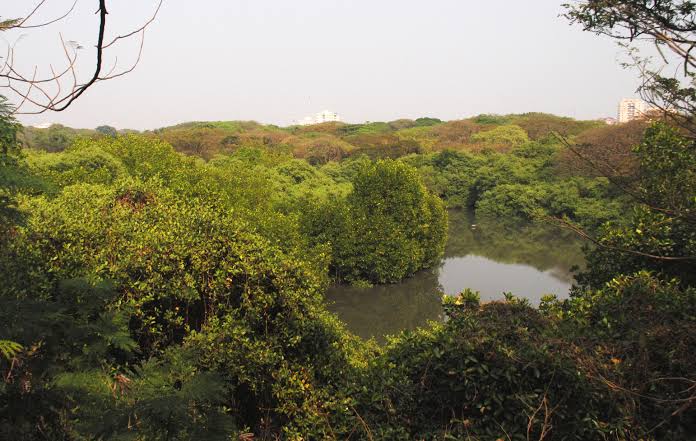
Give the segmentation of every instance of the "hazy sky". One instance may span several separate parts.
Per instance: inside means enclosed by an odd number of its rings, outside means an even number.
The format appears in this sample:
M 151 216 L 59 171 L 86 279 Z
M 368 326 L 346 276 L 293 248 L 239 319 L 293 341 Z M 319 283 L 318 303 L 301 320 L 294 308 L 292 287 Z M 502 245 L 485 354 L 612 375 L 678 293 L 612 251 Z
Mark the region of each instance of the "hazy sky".
M 618 66 L 623 53 L 610 39 L 583 32 L 560 17 L 562 0 L 489 0 L 485 2 L 454 0 L 205 0 L 167 0 L 146 35 L 143 58 L 135 71 L 122 78 L 100 84 L 91 89 L 65 112 L 20 118 L 26 123 L 56 122 L 76 127 L 95 127 L 104 123 L 120 128 L 154 128 L 190 120 L 250 120 L 285 125 L 326 108 L 337 112 L 348 122 L 357 122 L 433 116 L 445 119 L 457 119 L 481 113 L 513 113 L 538 111 L 583 118 L 614 116 L 619 99 L 633 95 L 638 83 L 635 73 Z M 96 30 L 95 0 L 79 0 L 76 10 L 67 20 L 36 32 L 28 32 L 16 47 L 26 68 L 62 63 L 58 33 L 87 47 L 80 54 L 85 63 L 90 57 Z M 109 13 L 110 34 L 125 32 L 148 18 L 155 6 L 156 0 L 114 0 Z M 117 54 L 120 66 L 126 66 L 137 53 L 137 40 L 110 51 L 109 67 Z M 13 1 L 2 9 L 5 17 L 23 15 L 32 1 Z M 42 12 L 47 17 L 69 6 L 73 0 L 49 0 L 51 8 Z M 79 71 L 86 76 L 90 65 L 82 64 Z M 13 41 L 18 34 L 4 36 Z

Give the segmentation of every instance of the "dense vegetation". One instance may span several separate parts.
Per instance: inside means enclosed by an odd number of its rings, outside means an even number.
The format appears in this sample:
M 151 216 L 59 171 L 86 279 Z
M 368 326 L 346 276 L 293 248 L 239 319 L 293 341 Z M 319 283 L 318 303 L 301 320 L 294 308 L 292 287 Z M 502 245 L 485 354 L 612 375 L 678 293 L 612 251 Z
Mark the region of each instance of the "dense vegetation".
M 416 168 L 428 189 L 440 197 L 449 208 L 476 207 L 482 214 L 528 219 L 538 215 L 567 216 L 592 229 L 617 216 L 622 209 L 621 192 L 611 185 L 603 170 L 598 170 L 563 147 L 560 137 L 572 140 L 607 168 L 624 170 L 621 179 L 630 180 L 634 175 L 631 148 L 639 141 L 646 124 L 638 122 L 625 126 L 607 127 L 596 121 L 578 121 L 546 114 L 531 113 L 511 116 L 483 115 L 465 120 L 445 122 L 432 118 L 358 124 L 328 123 L 312 126 L 282 128 L 249 122 L 233 122 L 187 123 L 143 133 L 142 137 L 162 140 L 170 144 L 178 151 L 219 165 L 238 158 L 263 155 L 256 160 L 275 167 L 281 181 L 297 197 L 310 193 L 316 198 L 324 197 L 326 192 L 347 194 L 346 185 L 366 160 L 397 159 Z M 66 149 L 62 144 L 48 141 L 51 132 L 66 132 L 69 139 L 101 139 L 105 130 L 79 133 L 60 126 L 47 129 L 29 128 L 26 145 L 34 150 L 53 151 Z M 375 281 L 396 280 L 377 277 Z M 298 200 L 293 199 L 290 205 L 297 205 Z
M 134 135 L 104 125 L 93 131 L 21 128 L 2 99 L 0 117 L 0 440 L 364 439 L 579 440 L 686 440 L 696 434 L 696 227 L 696 139 L 692 111 L 611 127 L 544 114 L 486 115 L 448 123 L 435 118 L 283 128 L 248 122 L 195 122 Z M 545 297 L 538 309 L 509 293 L 505 301 L 482 304 L 477 293 L 467 290 L 442 302 L 447 319 L 390 337 L 384 346 L 356 338 L 325 307 L 323 295 L 329 283 L 385 283 L 398 281 L 440 261 L 447 233 L 447 207 L 469 207 L 482 216 L 562 225 L 587 238 L 586 264 L 569 299 Z M 633 36 L 644 24 L 622 16 L 626 8 L 643 13 L 652 2 L 603 0 L 570 6 L 571 16 L 589 29 L 606 34 L 629 19 Z M 689 1 L 648 11 L 681 28 L 695 10 Z M 652 91 L 675 94 L 674 103 L 696 103 L 694 89 L 659 78 Z
M 162 134 L 112 134 L 76 137 L 67 148 L 18 149 L 20 127 L 4 116 L 5 148 L 2 262 L 3 383 L 0 398 L 3 439 L 29 439 L 40 433 L 52 439 L 92 436 L 146 439 L 229 439 L 230 434 L 254 433 L 258 438 L 316 439 L 353 437 L 371 439 L 519 438 L 590 439 L 684 436 L 696 427 L 688 401 L 696 303 L 690 261 L 656 263 L 644 255 L 616 257 L 618 246 L 641 250 L 646 254 L 693 253 L 694 229 L 645 210 L 609 181 L 619 179 L 650 201 L 664 200 L 690 211 L 695 189 L 670 182 L 680 172 L 684 182 L 694 182 L 689 141 L 664 123 L 650 126 L 638 148 L 616 142 L 628 130 L 536 114 L 504 117 L 483 116 L 451 123 L 429 120 L 427 126 L 410 122 L 270 130 L 301 139 L 343 137 L 357 154 L 326 162 L 301 158 L 294 146 L 257 142 L 262 127 L 251 123 L 211 124 L 212 129 L 239 132 L 238 145 L 209 157 L 177 153 Z M 322 294 L 330 280 L 361 284 L 393 282 L 440 261 L 447 232 L 445 207 L 473 207 L 479 215 L 519 221 L 558 218 L 598 235 L 610 246 L 588 249 L 589 264 L 571 300 L 546 299 L 538 311 L 519 299 L 481 305 L 471 291 L 445 303 L 448 321 L 393 337 L 384 348 L 351 336 L 323 305 Z M 599 155 L 603 143 L 611 143 L 617 161 L 632 161 L 622 174 L 608 177 L 591 168 L 571 166 L 576 157 L 554 134 L 563 130 L 576 148 Z M 419 153 L 358 143 L 359 136 L 401 136 L 408 131 L 434 141 Z M 471 130 L 467 137 L 455 138 L 457 130 Z M 630 129 L 641 133 L 647 126 L 634 124 Z

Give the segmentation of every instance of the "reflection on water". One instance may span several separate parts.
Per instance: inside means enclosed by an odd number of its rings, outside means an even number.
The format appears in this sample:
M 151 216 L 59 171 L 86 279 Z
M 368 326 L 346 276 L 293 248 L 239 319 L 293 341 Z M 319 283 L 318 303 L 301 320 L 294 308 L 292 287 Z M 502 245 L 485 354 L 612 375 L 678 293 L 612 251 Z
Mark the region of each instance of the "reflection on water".
M 447 258 L 440 270 L 440 281 L 444 293 L 451 295 L 457 294 L 465 288 L 470 288 L 481 293 L 481 299 L 485 301 L 498 299 L 502 297 L 502 293 L 511 292 L 518 296 L 527 298 L 534 304 L 538 304 L 542 295 L 552 293 L 563 297 L 567 294 L 570 286 L 564 272 L 559 278 L 554 270 L 540 271 L 529 265 L 500 263 L 481 256 L 470 255 L 463 257 Z
M 583 264 L 583 258 L 580 239 L 573 233 L 555 226 L 536 223 L 515 224 L 488 219 L 476 219 L 471 211 L 452 210 L 448 213 L 450 217 L 448 241 L 445 252 L 445 259 L 473 255 L 480 256 L 492 261 L 500 263 L 525 265 L 541 271 L 553 271 L 569 284 L 572 280 L 571 267 Z
M 412 329 L 426 325 L 428 320 L 439 320 L 443 317 L 440 297 L 441 288 L 438 281 L 438 274 L 436 270 L 427 270 L 398 284 L 390 285 L 380 285 L 370 288 L 362 288 L 347 286 L 341 286 L 330 288 L 327 294 L 329 309 L 337 313 L 353 332 L 364 338 L 376 337 L 381 340 L 384 335 L 395 333 L 403 329 Z
M 443 261 L 439 268 L 423 271 L 398 284 L 361 288 L 339 286 L 330 288 L 326 296 L 330 309 L 338 314 L 353 332 L 365 338 L 375 337 L 382 342 L 385 335 L 424 325 L 429 320 L 440 320 L 442 316 L 440 294 L 456 295 L 467 287 L 480 292 L 482 300 L 501 299 L 506 291 L 525 298 L 538 305 L 541 295 L 552 293 L 562 297 L 567 296 L 572 282 L 571 267 L 582 264 L 581 242 L 572 233 L 550 226 L 536 224 L 512 225 L 492 220 L 475 219 L 471 212 L 454 210 L 450 212 L 449 237 Z

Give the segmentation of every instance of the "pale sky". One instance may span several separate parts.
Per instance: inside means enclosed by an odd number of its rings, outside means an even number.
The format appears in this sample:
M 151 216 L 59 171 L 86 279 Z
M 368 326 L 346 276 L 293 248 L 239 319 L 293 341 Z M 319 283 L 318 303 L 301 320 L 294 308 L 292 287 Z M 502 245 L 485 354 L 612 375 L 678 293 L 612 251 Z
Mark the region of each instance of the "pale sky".
M 637 74 L 618 65 L 626 57 L 612 40 L 584 32 L 561 17 L 563 0 L 489 0 L 485 2 L 456 0 L 166 0 L 156 20 L 147 31 L 142 58 L 134 73 L 93 87 L 65 112 L 20 117 L 25 124 L 52 122 L 89 129 L 105 123 L 120 128 L 149 129 L 192 120 L 248 120 L 285 125 L 325 109 L 337 112 L 348 122 L 381 121 L 428 116 L 451 120 L 483 113 L 516 113 L 536 111 L 587 119 L 615 115 L 619 99 L 636 95 Z M 18 62 L 29 75 L 35 63 L 41 69 L 64 64 L 58 34 L 82 44 L 80 74 L 87 77 L 96 33 L 96 0 L 80 0 L 70 18 L 39 31 L 29 30 L 16 47 Z M 112 0 L 109 17 L 110 35 L 127 32 L 149 18 L 156 5 L 156 0 Z M 118 66 L 126 66 L 137 54 L 138 40 L 106 53 L 109 69 L 118 54 Z M 3 17 L 22 16 L 39 0 L 1 0 Z M 44 18 L 70 7 L 72 0 L 48 0 Z M 19 35 L 6 33 L 4 39 L 13 42 Z

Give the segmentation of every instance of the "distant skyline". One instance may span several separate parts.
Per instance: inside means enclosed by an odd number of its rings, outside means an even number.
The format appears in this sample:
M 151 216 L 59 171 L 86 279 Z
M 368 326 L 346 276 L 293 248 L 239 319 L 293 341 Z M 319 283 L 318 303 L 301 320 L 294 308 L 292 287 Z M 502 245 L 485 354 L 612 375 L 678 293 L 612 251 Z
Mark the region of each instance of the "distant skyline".
M 615 116 L 620 99 L 634 96 L 639 83 L 636 72 L 621 68 L 622 50 L 609 39 L 584 32 L 561 17 L 561 0 L 536 0 L 532 2 L 497 0 L 474 4 L 453 0 L 414 1 L 410 0 L 372 2 L 364 0 L 253 0 L 192 2 L 167 0 L 147 34 L 142 59 L 135 71 L 119 79 L 97 84 L 65 112 L 19 117 L 27 125 L 53 122 L 86 129 L 106 124 L 119 128 L 152 129 L 192 120 L 246 120 L 285 125 L 326 108 L 339 113 L 346 122 L 382 121 L 429 116 L 447 120 L 466 118 L 481 113 L 519 113 L 537 111 L 584 119 Z M 27 69 L 59 62 L 58 32 L 86 47 L 81 56 L 88 61 L 94 37 L 93 4 L 80 0 L 76 11 L 67 20 L 26 36 L 16 47 Z M 112 32 L 125 32 L 148 18 L 157 3 L 153 0 L 123 0 L 110 6 L 109 17 Z M 32 7 L 32 2 L 14 2 L 4 8 L 5 17 L 20 16 Z M 137 42 L 130 42 L 117 53 L 123 66 L 137 54 Z M 68 8 L 73 0 L 54 0 L 45 15 Z M 11 42 L 19 35 L 5 35 Z

